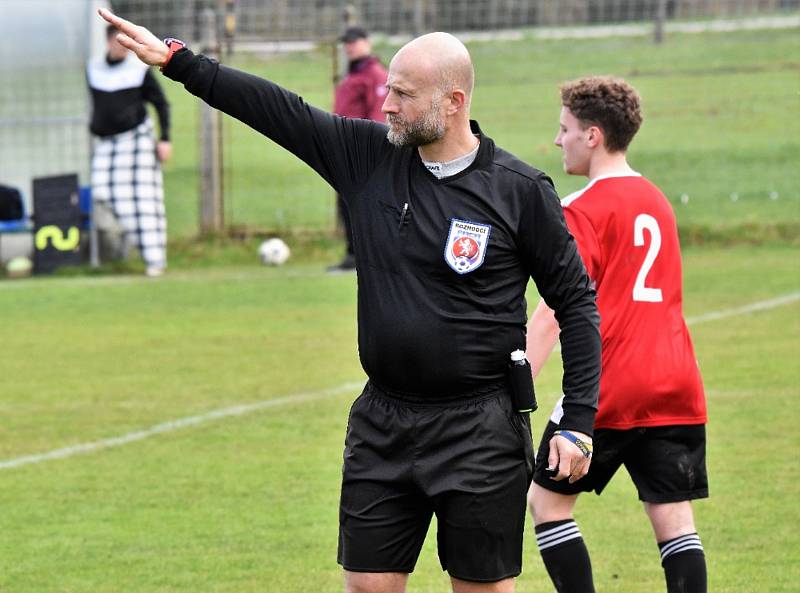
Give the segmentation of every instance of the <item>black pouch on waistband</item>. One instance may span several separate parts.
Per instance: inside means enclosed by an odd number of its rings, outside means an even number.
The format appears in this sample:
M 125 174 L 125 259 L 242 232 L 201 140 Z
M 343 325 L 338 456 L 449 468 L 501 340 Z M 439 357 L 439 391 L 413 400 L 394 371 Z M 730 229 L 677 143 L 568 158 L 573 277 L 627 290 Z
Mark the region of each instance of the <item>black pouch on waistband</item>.
M 509 365 L 508 370 L 511 395 L 513 409 L 518 412 L 523 413 L 532 412 L 536 410 L 538 406 L 536 401 L 532 375 L 532 369 L 523 352 L 521 358 L 515 358 L 514 356 L 518 351 L 512 354 L 512 360 Z

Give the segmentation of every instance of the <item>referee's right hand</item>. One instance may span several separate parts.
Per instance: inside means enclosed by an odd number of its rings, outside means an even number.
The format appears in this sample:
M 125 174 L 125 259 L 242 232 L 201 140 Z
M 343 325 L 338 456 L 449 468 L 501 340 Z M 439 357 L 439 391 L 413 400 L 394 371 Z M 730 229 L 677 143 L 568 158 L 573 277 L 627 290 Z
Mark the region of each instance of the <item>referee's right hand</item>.
M 161 67 L 166 63 L 169 51 L 165 43 L 145 28 L 137 25 L 119 17 L 107 10 L 102 8 L 97 11 L 101 17 L 122 32 L 116 37 L 120 44 L 134 52 L 139 59 L 146 64 Z

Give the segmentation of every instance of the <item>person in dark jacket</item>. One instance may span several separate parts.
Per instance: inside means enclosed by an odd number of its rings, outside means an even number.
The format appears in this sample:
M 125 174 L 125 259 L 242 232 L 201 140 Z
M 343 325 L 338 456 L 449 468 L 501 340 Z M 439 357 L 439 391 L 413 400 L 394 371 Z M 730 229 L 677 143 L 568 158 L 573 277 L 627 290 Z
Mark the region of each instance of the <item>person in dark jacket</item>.
M 343 43 L 348 62 L 348 73 L 336 87 L 333 112 L 344 117 L 366 119 L 385 123 L 385 116 L 381 108 L 387 92 L 386 87 L 387 71 L 377 57 L 373 55 L 367 31 L 361 27 L 349 27 L 339 40 Z M 341 195 L 337 195 L 337 212 L 345 231 L 346 251 L 344 259 L 338 264 L 327 268 L 332 272 L 355 270 L 356 266 L 351 227 L 346 205 Z
M 467 48 L 451 34 L 435 33 L 419 37 L 401 48 L 391 61 L 383 110 L 389 124 L 337 116 L 307 105 L 299 96 L 269 81 L 225 66 L 169 40 L 166 44 L 144 29 L 102 10 L 99 14 L 125 32 L 120 41 L 204 101 L 251 126 L 303 160 L 344 197 L 352 220 L 358 266 L 359 356 L 369 381 L 351 408 L 345 442 L 340 503 L 338 562 L 344 567 L 346 593 L 403 593 L 434 513 L 437 517 L 439 558 L 455 593 L 511 593 L 521 568 L 527 490 L 534 470 L 529 415 L 512 407 L 509 373 L 510 353 L 526 348 L 526 287 L 531 278 L 559 321 L 564 365 L 562 427 L 590 444 L 600 375 L 599 317 L 592 288 L 550 178 L 497 146 L 468 115 L 475 74 Z M 566 472 L 575 480 L 586 474 L 591 460 L 577 445 L 565 440 L 559 451 Z

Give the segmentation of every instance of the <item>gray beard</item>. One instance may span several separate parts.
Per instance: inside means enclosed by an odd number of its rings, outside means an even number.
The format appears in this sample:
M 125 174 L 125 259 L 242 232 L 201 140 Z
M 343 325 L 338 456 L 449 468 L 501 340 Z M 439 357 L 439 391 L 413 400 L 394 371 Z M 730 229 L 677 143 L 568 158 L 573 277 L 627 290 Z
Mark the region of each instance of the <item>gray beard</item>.
M 445 132 L 445 127 L 444 120 L 438 117 L 434 107 L 414 121 L 410 123 L 405 120 L 390 115 L 388 118 L 390 122 L 393 119 L 402 125 L 397 129 L 390 127 L 386 137 L 393 145 L 401 147 L 406 146 L 417 147 L 430 144 L 442 138 Z

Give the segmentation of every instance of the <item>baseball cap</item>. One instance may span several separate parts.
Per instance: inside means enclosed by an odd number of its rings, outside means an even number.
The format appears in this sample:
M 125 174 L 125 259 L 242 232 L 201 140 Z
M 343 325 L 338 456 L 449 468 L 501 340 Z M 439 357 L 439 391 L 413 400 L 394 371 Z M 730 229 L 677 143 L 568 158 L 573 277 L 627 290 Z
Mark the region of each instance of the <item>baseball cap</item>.
M 366 39 L 368 36 L 367 30 L 362 27 L 354 26 L 347 29 L 340 38 L 340 41 L 344 43 L 349 43 L 355 41 L 359 39 Z

